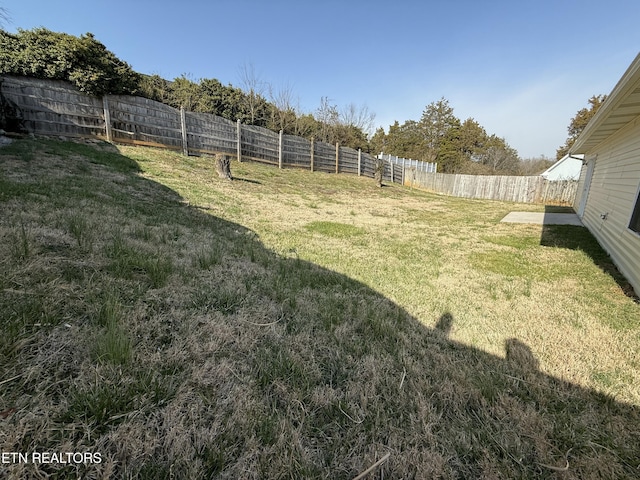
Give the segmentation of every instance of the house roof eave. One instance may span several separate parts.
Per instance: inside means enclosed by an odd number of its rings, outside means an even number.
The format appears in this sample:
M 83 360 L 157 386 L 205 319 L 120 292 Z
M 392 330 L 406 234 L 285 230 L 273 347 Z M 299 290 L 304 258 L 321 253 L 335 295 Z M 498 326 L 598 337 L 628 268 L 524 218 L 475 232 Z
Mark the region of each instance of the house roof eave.
M 640 115 L 640 103 L 635 101 L 624 104 L 631 95 L 640 97 L 640 52 L 618 82 L 603 104 L 590 121 L 576 140 L 570 150 L 570 155 L 590 153 L 594 148 L 634 119 Z M 620 110 L 624 106 L 624 113 Z

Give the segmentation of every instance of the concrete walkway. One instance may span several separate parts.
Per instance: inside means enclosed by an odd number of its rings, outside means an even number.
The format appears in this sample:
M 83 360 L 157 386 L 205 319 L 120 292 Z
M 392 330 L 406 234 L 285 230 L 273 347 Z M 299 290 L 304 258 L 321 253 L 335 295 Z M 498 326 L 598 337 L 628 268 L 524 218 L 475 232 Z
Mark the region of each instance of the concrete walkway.
M 573 213 L 548 213 L 526 212 L 509 212 L 500 222 L 513 223 L 524 223 L 550 225 L 568 225 L 583 226 L 578 216 Z

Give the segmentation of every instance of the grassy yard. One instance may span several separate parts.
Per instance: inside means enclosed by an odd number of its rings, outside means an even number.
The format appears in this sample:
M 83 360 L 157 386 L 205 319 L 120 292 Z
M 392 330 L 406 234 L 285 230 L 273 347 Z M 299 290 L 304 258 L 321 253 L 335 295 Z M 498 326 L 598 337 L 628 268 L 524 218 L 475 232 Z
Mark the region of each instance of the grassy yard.
M 22 139 L 0 150 L 0 452 L 99 452 L 101 463 L 70 464 L 0 463 L 0 477 L 105 478 L 351 479 L 386 457 L 366 478 L 514 478 L 609 479 L 640 478 L 640 307 L 591 235 L 581 227 L 500 224 L 500 219 L 512 210 L 543 211 L 545 207 L 443 197 L 395 185 L 377 188 L 371 179 L 276 168 L 253 163 L 232 163 L 233 182 L 218 179 L 211 158 L 184 157 L 167 151 Z

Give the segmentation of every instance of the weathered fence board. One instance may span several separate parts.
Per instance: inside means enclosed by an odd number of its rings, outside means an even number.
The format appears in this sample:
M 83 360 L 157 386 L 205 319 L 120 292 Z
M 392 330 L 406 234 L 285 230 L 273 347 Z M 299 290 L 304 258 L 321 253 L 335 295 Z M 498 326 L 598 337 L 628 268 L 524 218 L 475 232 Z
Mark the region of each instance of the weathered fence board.
M 216 152 L 232 154 L 237 154 L 237 126 L 235 122 L 211 114 L 192 112 L 186 112 L 186 119 L 187 141 L 189 152 L 198 153 L 211 153 Z
M 538 203 L 564 205 L 571 205 L 577 189 L 577 181 L 550 181 L 538 176 L 488 176 L 453 174 L 431 173 L 408 169 L 404 181 L 405 185 L 417 186 L 434 192 L 452 196 L 474 199 L 486 199 L 524 203 Z
M 339 173 L 343 173 L 358 174 L 358 151 L 351 148 L 345 147 L 339 147 L 339 161 L 338 168 Z
M 541 182 L 540 186 L 536 192 L 536 203 L 543 203 L 547 204 L 556 203 L 560 205 L 573 205 L 575 197 L 577 193 L 578 184 L 578 180 L 566 180 L 552 181 L 547 180 Z
M 375 170 L 376 158 L 371 155 L 366 153 L 362 153 L 361 164 L 361 175 L 372 178 L 374 177 Z
M 390 177 L 389 177 L 392 182 L 395 183 L 403 184 L 404 171 L 402 165 L 401 165 L 391 162 L 389 165 L 391 171 L 390 172 Z
M 55 135 L 105 138 L 105 126 L 101 99 L 89 96 L 71 88 L 68 83 L 61 81 L 45 81 L 31 78 L 6 76 L 2 78 L 1 87 L 4 95 L 18 105 L 22 113 L 26 128 L 31 132 L 44 135 Z
M 331 145 L 324 142 L 315 141 L 314 144 L 314 171 L 321 171 L 331 173 L 335 173 L 335 163 L 336 149 L 335 145 Z
M 283 137 L 283 163 L 286 165 L 306 168 L 310 168 L 311 160 L 311 141 L 300 137 L 285 134 Z
M 274 164 L 278 164 L 279 156 L 279 134 L 264 128 L 253 126 L 242 125 L 242 137 L 241 141 L 242 149 L 242 156 L 266 163 Z
M 108 95 L 107 100 L 112 126 L 113 141 L 136 144 L 165 146 L 174 149 L 181 149 L 183 145 L 180 110 L 174 108 L 155 101 L 140 97 L 113 95 Z

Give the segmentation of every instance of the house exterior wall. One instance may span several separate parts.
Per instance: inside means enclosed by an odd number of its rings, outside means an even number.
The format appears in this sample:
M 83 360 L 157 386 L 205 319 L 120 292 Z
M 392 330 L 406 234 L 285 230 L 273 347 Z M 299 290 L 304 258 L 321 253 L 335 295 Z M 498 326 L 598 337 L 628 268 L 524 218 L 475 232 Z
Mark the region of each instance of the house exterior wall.
M 587 162 L 595 158 L 595 164 L 582 221 L 608 253 L 621 272 L 633 286 L 637 294 L 640 294 L 640 235 L 628 228 L 640 186 L 640 116 L 638 118 L 590 152 L 584 157 Z M 582 169 L 575 205 L 577 209 L 580 204 L 587 169 L 585 164 Z
M 582 161 L 583 160 L 569 157 L 565 157 L 543 173 L 540 175 L 552 181 L 559 180 L 577 180 L 581 170 Z

